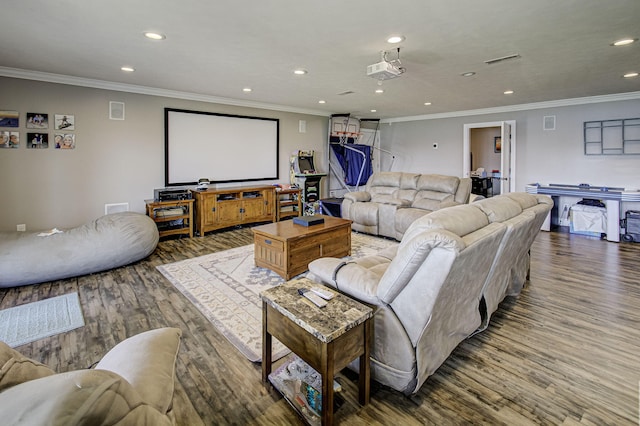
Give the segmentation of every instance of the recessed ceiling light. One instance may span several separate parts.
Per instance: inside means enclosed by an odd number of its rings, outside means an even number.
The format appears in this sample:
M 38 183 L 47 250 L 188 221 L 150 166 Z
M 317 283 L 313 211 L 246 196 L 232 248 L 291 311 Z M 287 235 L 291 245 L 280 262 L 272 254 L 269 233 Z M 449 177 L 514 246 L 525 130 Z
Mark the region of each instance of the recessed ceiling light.
M 146 37 L 153 40 L 162 40 L 166 39 L 166 36 L 163 34 L 152 32 L 146 32 L 144 33 L 145 37 Z
M 395 44 L 399 43 L 405 40 L 405 37 L 400 35 L 393 35 L 395 36 L 390 36 L 387 40 L 388 43 Z
M 460 75 L 464 77 L 469 77 L 474 75 L 477 73 L 473 72 L 469 71 L 470 72 L 465 72 Z
M 622 76 L 625 78 L 630 78 L 637 77 L 639 74 L 636 72 L 629 72 L 631 73 L 627 73 Z
M 622 46 L 631 44 L 638 40 L 637 38 L 631 39 L 633 38 L 627 38 L 625 39 L 617 40 L 610 45 L 615 46 Z
M 303 75 L 307 74 L 307 71 L 303 69 L 296 69 L 295 71 L 294 69 L 294 74 L 299 75 Z
M 504 92 L 505 95 L 509 95 L 514 93 L 514 91 L 512 90 L 508 90 Z
M 252 89 L 248 87 L 246 87 L 242 89 L 244 93 L 245 92 L 252 92 Z
M 375 90 L 375 93 L 379 94 L 384 93 L 384 90 L 379 88 Z
M 429 106 L 433 104 L 430 102 L 425 102 L 424 104 L 425 106 Z
M 132 67 L 128 66 L 122 66 L 121 69 L 122 71 L 127 72 L 133 72 L 136 70 Z
M 319 100 L 318 103 L 320 104 L 324 104 L 327 102 L 324 100 Z
M 374 113 L 378 111 L 376 109 L 372 109 L 371 108 L 370 112 Z

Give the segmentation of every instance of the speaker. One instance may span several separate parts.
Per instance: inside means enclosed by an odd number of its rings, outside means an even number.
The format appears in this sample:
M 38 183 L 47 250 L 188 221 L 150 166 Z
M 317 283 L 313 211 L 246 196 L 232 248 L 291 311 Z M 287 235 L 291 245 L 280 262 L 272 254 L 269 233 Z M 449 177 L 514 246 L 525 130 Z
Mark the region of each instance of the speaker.
M 543 130 L 555 130 L 556 122 L 556 116 L 544 116 L 543 121 Z
M 122 102 L 118 102 L 110 101 L 109 104 L 109 118 L 112 120 L 124 120 L 125 118 L 125 104 Z

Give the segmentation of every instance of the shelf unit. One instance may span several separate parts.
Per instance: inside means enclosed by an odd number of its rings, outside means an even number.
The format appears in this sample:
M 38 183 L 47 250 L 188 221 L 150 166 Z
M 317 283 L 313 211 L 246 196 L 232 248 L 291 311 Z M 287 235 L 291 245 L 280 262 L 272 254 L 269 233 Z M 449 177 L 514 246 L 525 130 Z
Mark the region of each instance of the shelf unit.
M 277 204 L 276 209 L 276 221 L 280 221 L 288 218 L 300 216 L 302 211 L 301 192 L 301 188 L 293 188 L 289 189 L 277 190 L 275 195 Z
M 605 120 L 584 122 L 584 155 L 640 155 L 640 118 L 630 118 L 632 119 L 609 120 Z
M 146 213 L 157 225 L 160 237 L 172 235 L 186 235 L 193 238 L 193 199 L 187 200 L 163 201 L 145 200 L 146 208 Z

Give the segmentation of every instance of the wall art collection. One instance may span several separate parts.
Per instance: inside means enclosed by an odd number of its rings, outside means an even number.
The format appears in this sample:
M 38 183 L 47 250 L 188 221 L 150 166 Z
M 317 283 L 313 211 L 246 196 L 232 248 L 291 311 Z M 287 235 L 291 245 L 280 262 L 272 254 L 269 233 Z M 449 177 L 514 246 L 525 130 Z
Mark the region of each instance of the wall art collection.
M 73 132 L 75 129 L 75 116 L 68 114 L 53 114 L 52 126 L 54 131 L 51 140 L 49 131 L 50 125 L 50 115 L 46 113 L 32 112 L 27 112 L 25 116 L 25 127 L 27 130 L 24 145 L 27 149 L 47 149 L 50 145 L 55 149 L 75 149 L 76 143 L 75 135 Z M 16 149 L 21 146 L 20 120 L 20 114 L 18 111 L 4 110 L 0 110 L 0 148 Z

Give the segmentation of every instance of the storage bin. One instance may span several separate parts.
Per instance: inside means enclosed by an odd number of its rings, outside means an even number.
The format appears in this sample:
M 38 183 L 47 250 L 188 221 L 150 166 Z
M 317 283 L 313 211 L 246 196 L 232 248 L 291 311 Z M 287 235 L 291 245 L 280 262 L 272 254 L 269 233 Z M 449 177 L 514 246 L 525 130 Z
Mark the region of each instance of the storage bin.
M 602 234 L 606 234 L 607 224 L 607 216 L 606 209 L 607 208 L 577 204 L 570 207 L 570 233 L 597 237 L 600 238 Z

